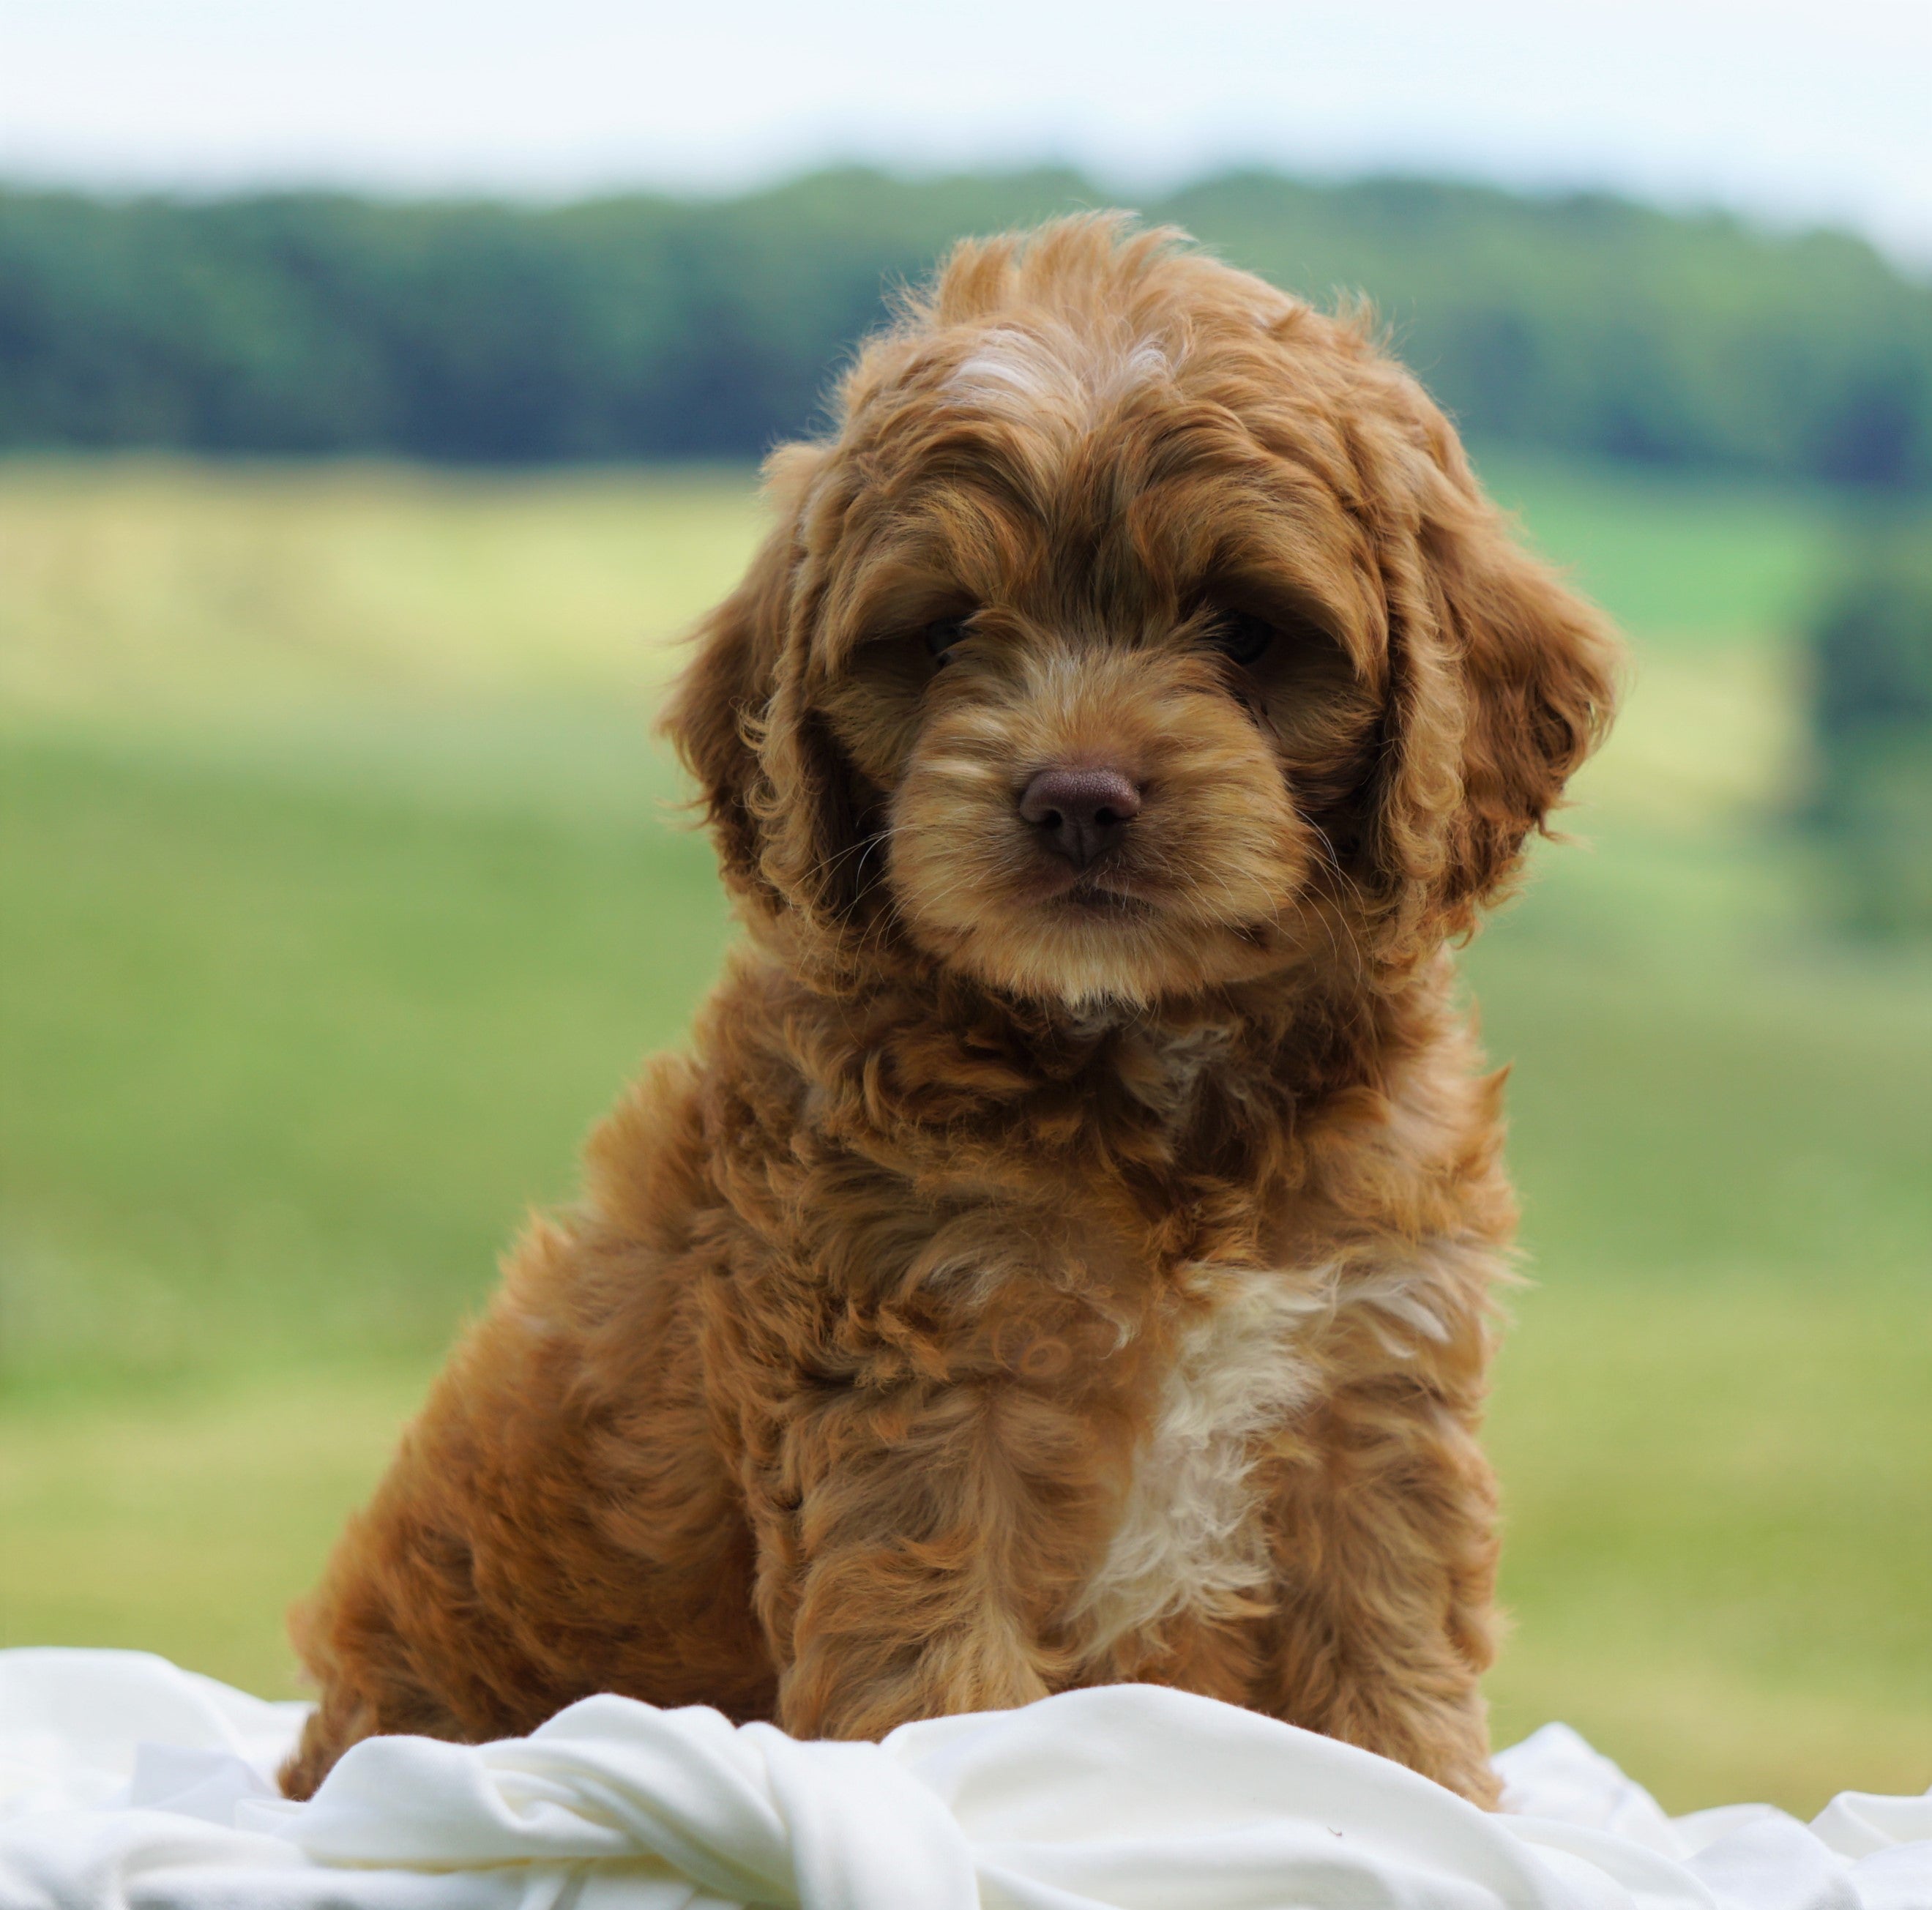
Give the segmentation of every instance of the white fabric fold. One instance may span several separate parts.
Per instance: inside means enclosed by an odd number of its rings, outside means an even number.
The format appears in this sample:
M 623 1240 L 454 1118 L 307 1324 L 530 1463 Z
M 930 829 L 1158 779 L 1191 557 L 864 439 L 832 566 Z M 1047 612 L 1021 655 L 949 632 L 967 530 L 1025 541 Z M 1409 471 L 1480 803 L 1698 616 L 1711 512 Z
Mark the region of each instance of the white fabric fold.
M 298 1728 L 302 1706 L 268 1705 L 140 1654 L 52 1651 L 0 1651 L 0 1910 L 722 1910 L 739 1905 L 809 1910 L 1932 1910 L 1932 1799 L 1842 1795 L 1809 1828 L 1768 1807 L 1737 1806 L 1675 1820 L 1571 1731 L 1552 1726 L 1498 1758 L 1509 1809 L 1490 1816 L 1397 1765 L 1249 1712 L 1161 1687 L 1124 1686 L 1065 1693 L 1018 1710 L 910 1724 L 878 1745 L 796 1742 L 768 1725 L 736 1726 L 708 1709 L 668 1711 L 611 1696 L 574 1704 L 526 1738 L 471 1747 L 399 1737 L 356 1746 L 305 1805 L 274 1797 L 268 1777 Z

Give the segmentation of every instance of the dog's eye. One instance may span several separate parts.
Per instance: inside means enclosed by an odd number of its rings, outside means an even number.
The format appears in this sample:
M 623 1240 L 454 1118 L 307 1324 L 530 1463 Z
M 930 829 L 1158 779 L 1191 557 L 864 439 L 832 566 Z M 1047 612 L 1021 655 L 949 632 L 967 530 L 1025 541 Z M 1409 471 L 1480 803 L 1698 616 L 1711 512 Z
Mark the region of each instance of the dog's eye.
M 963 614 L 935 620 L 925 626 L 922 635 L 928 654 L 936 664 L 943 664 L 948 661 L 948 652 L 967 634 L 970 617 Z
M 1237 664 L 1247 667 L 1258 661 L 1273 644 L 1277 634 L 1275 628 L 1264 618 L 1249 612 L 1232 610 L 1220 613 L 1210 631 L 1209 640 L 1214 647 Z

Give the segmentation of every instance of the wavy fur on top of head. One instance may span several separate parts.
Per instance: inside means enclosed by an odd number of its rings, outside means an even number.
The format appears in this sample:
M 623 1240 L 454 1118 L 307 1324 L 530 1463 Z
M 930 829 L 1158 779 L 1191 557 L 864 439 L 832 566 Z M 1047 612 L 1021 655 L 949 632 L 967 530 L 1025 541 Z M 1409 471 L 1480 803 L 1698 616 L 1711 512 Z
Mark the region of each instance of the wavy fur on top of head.
M 321 1699 L 285 1783 L 304 1795 L 356 1738 L 397 1729 L 475 1738 L 527 1729 L 569 1699 L 604 1689 L 848 1738 L 1109 1678 L 1154 1678 L 1254 1706 L 1397 1758 L 1484 1802 L 1493 1797 L 1478 1680 L 1490 1654 L 1494 1494 L 1475 1437 L 1514 1207 L 1500 1165 L 1500 1099 L 1457 1015 L 1446 946 L 1502 889 L 1610 716 L 1613 647 L 1598 619 L 1511 540 L 1440 413 L 1358 319 L 1328 316 L 1161 232 L 1101 216 L 962 247 L 846 376 L 830 433 L 771 460 L 775 527 L 739 588 L 705 624 L 665 721 L 694 773 L 747 928 L 685 1057 L 658 1062 L 592 1138 L 580 1207 L 532 1229 L 295 1627 Z
M 768 474 L 779 520 L 744 585 L 711 620 L 666 722 L 702 786 L 730 880 L 788 932 L 792 953 L 837 973 L 951 964 L 1022 995 L 1142 1004 L 1273 972 L 1342 946 L 1376 971 L 1406 969 L 1496 895 L 1609 718 L 1613 651 L 1598 619 L 1512 540 L 1441 413 L 1357 319 L 1330 317 L 1192 249 L 1172 230 L 1135 233 L 1107 216 L 1066 220 L 1030 237 L 964 245 L 846 376 L 830 441 L 782 450 Z M 1012 785 L 1030 767 L 1114 759 L 1154 791 L 1113 872 L 1127 907 L 1099 922 L 1042 905 L 1027 829 L 1012 812 Z M 1232 667 L 1205 637 L 1228 610 L 1262 619 L 1279 634 L 1253 668 Z M 962 614 L 970 620 L 940 673 L 920 647 L 921 629 Z

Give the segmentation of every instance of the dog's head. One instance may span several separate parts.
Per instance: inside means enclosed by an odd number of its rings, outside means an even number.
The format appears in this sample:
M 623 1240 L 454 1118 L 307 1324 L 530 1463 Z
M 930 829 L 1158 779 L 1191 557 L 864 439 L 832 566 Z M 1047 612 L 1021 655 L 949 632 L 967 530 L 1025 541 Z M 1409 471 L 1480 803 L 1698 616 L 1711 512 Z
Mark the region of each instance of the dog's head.
M 845 378 L 835 436 L 776 453 L 768 478 L 782 519 L 739 590 L 708 620 L 666 722 L 702 786 L 729 880 L 758 906 L 850 962 L 935 961 L 1022 997 L 1084 1007 L 1182 997 L 1317 960 L 1398 964 L 1471 925 L 1608 720 L 1614 648 L 1598 618 L 1511 541 L 1438 410 L 1356 322 L 1330 318 L 1160 232 L 1131 234 L 1118 217 L 1061 221 L 1028 237 L 966 244 Z

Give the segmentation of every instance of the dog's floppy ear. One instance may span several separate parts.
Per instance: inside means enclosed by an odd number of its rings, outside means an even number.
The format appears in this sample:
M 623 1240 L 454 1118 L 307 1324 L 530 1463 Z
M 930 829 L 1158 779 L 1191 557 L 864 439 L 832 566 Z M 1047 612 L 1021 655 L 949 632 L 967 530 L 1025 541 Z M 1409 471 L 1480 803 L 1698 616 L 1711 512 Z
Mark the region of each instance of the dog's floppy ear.
M 1515 542 L 1503 518 L 1482 496 L 1451 442 L 1430 473 L 1412 552 L 1388 571 L 1391 630 L 1390 722 L 1376 859 L 1381 872 L 1408 892 L 1404 915 L 1420 906 L 1460 932 L 1508 880 L 1531 831 L 1544 829 L 1566 782 L 1602 738 L 1613 711 L 1619 648 L 1603 617 Z
M 824 454 L 801 445 L 778 451 L 766 466 L 767 489 L 779 517 L 736 589 L 698 627 L 695 653 L 672 693 L 660 722 L 696 780 L 728 886 L 777 911 L 793 910 L 830 927 L 850 915 L 858 892 L 849 865 L 857 828 L 844 762 L 809 699 L 812 598 L 802 531 L 808 485 Z
M 658 721 L 700 789 L 700 799 L 728 881 L 736 889 L 752 887 L 759 880 L 760 832 L 754 808 L 754 787 L 761 775 L 756 739 L 770 702 L 787 616 L 793 553 L 793 528 L 788 520 L 772 530 L 739 586 L 699 625 L 692 637 L 696 652 L 682 673 Z

